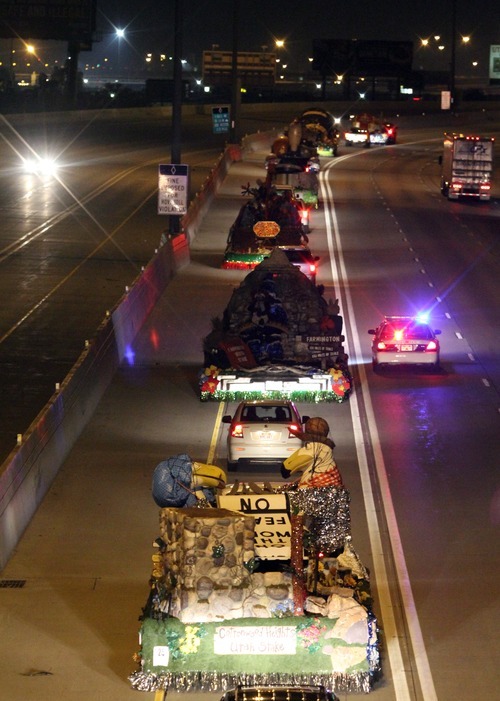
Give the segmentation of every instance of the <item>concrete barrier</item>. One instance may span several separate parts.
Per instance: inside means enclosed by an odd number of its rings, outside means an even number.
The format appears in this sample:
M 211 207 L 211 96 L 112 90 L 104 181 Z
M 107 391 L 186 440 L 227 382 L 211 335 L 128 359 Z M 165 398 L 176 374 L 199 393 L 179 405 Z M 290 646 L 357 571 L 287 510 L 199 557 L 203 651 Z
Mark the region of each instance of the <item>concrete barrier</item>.
M 120 363 L 129 352 L 133 340 L 170 281 L 180 268 L 189 263 L 189 248 L 186 236 L 182 234 L 166 241 L 113 310 L 111 310 L 86 346 L 73 368 L 23 436 L 18 437 L 18 444 L 0 468 L 0 571 L 4 567 L 72 447 L 82 432 L 111 381 Z

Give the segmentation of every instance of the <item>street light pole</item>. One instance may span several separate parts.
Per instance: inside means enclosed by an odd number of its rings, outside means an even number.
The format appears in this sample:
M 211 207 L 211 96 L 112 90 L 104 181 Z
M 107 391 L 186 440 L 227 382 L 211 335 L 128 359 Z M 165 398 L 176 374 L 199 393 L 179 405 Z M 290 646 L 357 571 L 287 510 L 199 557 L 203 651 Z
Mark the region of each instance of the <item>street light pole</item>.
M 455 85 L 456 63 L 456 31 L 457 9 L 457 0 L 452 0 L 451 27 L 451 49 L 450 72 L 449 86 L 450 94 L 450 106 L 453 110 L 455 101 Z
M 175 0 L 174 17 L 174 24 L 173 85 L 172 118 L 171 164 L 180 164 L 181 158 L 181 130 L 182 108 L 182 0 Z M 169 230 L 171 234 L 179 233 L 180 228 L 179 216 L 170 215 Z
M 229 141 L 233 144 L 238 143 L 238 129 L 240 93 L 239 87 L 240 83 L 238 73 L 238 39 L 239 17 L 239 0 L 233 0 L 233 8 L 232 31 L 233 35 L 232 58 L 232 73 L 231 108 Z

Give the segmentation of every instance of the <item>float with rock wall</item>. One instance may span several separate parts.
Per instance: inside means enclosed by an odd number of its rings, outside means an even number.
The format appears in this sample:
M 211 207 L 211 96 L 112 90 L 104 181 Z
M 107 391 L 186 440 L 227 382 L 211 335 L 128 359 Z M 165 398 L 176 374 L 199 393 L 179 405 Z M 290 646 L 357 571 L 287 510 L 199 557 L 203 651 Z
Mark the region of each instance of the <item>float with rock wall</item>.
M 133 689 L 149 692 L 170 689 L 178 691 L 221 691 L 239 685 L 320 684 L 335 692 L 369 692 L 380 674 L 377 622 L 372 608 L 369 575 L 351 544 L 349 492 L 339 483 L 313 488 L 310 481 L 225 484 L 225 474 L 219 467 L 193 462 L 188 455 L 177 455 L 159 464 L 153 474 L 153 496 L 160 509 L 159 535 L 155 542 L 149 597 L 141 615 L 140 646 L 135 656 L 139 668 L 129 678 Z M 303 459 L 294 463 L 304 470 Z
M 239 401 L 245 399 L 272 398 L 286 398 L 301 402 L 344 402 L 349 396 L 352 389 L 352 378 L 348 369 L 348 358 L 343 345 L 343 319 L 336 299 L 325 300 L 323 286 L 317 286 L 289 261 L 283 251 L 277 248 L 245 277 L 239 286 L 234 290 L 223 315 L 212 320 L 212 330 L 203 341 L 204 365 L 198 377 L 201 401 Z

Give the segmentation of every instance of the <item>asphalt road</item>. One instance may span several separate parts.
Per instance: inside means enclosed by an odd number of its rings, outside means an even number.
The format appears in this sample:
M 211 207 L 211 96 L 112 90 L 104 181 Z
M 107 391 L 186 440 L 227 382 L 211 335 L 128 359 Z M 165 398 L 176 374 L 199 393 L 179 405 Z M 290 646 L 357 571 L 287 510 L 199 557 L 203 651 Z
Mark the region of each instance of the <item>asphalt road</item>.
M 322 259 L 318 281 L 326 286 L 326 295 L 340 298 L 357 390 L 346 404 L 314 407 L 329 421 L 336 444 L 336 459 L 351 493 L 354 546 L 370 570 L 381 628 L 384 677 L 369 695 L 382 701 L 492 698 L 498 686 L 498 528 L 500 520 L 497 449 L 499 405 L 498 243 L 499 191 L 490 205 L 450 204 L 439 194 L 437 161 L 440 127 L 402 132 L 398 147 L 343 152 L 323 167 L 323 208 L 316 212 L 309 244 Z M 193 247 L 193 262 L 174 280 L 136 341 L 134 366 L 123 365 L 89 425 L 69 457 L 1 577 L 24 582 L 23 588 L 2 590 L 0 699 L 104 699 L 111 701 L 138 697 L 126 684 L 137 645 L 138 616 L 146 598 L 152 542 L 157 535 L 157 511 L 150 495 L 152 470 L 162 458 L 184 451 L 204 462 L 210 453 L 217 464 L 224 465 L 224 432 L 217 432 L 217 404 L 200 404 L 196 392 L 202 337 L 209 331 L 211 318 L 221 313 L 242 273 L 219 270 L 226 232 L 241 202 L 239 184 L 262 174 L 262 153 L 235 167 Z M 379 375 L 371 372 L 368 331 L 384 313 L 404 313 L 430 305 L 434 324 L 442 329 L 442 371 L 437 373 L 390 371 Z M 276 474 L 269 471 L 241 473 L 240 477 L 256 480 Z M 116 195 L 119 208 L 132 190 Z M 189 701 L 200 694 L 182 694 Z

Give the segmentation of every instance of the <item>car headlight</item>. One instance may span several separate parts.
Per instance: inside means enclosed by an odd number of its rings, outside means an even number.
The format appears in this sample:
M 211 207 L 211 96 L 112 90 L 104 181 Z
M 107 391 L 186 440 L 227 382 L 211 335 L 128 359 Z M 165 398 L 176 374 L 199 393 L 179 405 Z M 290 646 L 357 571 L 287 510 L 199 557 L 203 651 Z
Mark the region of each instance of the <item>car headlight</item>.
M 25 172 L 45 176 L 55 176 L 58 170 L 58 166 L 55 159 L 49 157 L 41 158 L 31 157 L 23 160 L 23 168 Z

